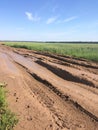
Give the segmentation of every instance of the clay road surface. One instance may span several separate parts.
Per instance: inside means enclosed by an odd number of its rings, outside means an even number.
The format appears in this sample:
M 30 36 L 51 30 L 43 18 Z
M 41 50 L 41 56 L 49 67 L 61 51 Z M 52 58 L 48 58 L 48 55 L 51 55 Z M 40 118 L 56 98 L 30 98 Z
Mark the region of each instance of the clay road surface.
M 5 46 L 6 45 L 0 45 L 0 82 L 4 82 L 7 84 L 6 89 L 8 91 L 7 96 L 9 107 L 18 116 L 19 122 L 13 130 L 98 130 L 98 63 L 91 62 L 83 59 L 77 59 L 72 57 L 66 56 L 55 55 L 44 53 L 23 49 L 17 49 Z

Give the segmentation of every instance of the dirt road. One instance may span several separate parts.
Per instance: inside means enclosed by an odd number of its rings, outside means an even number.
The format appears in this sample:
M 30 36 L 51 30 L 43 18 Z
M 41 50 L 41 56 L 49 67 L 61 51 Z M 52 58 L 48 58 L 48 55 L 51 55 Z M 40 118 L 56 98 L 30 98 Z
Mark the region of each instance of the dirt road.
M 0 45 L 0 82 L 5 82 L 8 84 L 6 88 L 8 90 L 7 97 L 9 104 L 10 109 L 18 115 L 19 121 L 18 125 L 13 130 L 98 130 L 98 63 L 90 62 L 82 59 L 78 59 L 67 56 L 54 55 L 32 51 L 24 49 L 17 49 L 5 46 L 6 45 Z

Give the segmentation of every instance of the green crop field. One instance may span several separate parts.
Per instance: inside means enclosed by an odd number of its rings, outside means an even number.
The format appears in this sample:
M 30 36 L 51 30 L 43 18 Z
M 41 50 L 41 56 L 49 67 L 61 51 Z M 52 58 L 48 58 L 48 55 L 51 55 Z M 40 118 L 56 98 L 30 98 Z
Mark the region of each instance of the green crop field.
M 44 52 L 53 53 L 53 54 L 68 55 L 73 56 L 78 58 L 82 58 L 98 62 L 98 44 L 92 43 L 88 44 L 90 43 L 42 43 L 26 42 L 5 42 L 5 44 L 10 46 L 20 48 L 24 48 L 28 49 L 33 50 Z

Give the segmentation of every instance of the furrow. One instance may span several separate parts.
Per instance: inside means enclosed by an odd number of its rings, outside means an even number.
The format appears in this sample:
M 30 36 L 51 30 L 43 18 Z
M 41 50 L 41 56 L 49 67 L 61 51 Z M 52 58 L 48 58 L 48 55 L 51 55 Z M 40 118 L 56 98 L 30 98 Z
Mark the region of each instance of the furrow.
M 84 78 L 81 78 L 77 76 L 75 76 L 69 72 L 60 68 L 59 68 L 55 66 L 50 65 L 40 60 L 37 60 L 36 63 L 37 63 L 42 66 L 43 66 L 58 76 L 65 80 L 72 81 L 73 82 L 80 83 L 91 86 L 92 87 L 97 88 L 97 86 L 96 86 L 90 81 Z
M 90 63 L 84 63 L 84 61 L 82 60 L 78 62 L 78 59 L 77 58 L 67 57 L 66 56 L 65 57 L 62 57 L 58 55 L 58 56 L 57 55 L 48 54 L 48 53 L 32 52 L 36 54 L 43 55 L 46 56 L 60 60 L 61 61 L 67 62 L 71 64 L 75 64 L 76 65 L 82 66 L 87 68 L 98 69 L 98 66 L 91 65 Z M 88 61 L 85 61 L 85 62 L 88 62 Z M 73 59 L 71 60 L 71 59 Z M 66 57 L 66 58 L 65 58 Z M 77 60 L 76 59 L 77 59 Z
M 37 80 L 42 83 L 47 87 L 51 89 L 55 94 L 56 92 L 56 96 L 57 95 L 65 101 L 67 101 L 74 105 L 75 107 L 87 115 L 94 120 L 98 122 L 98 117 L 96 117 L 96 116 L 85 109 L 77 102 L 71 99 L 69 95 L 63 93 L 59 90 L 46 80 L 43 79 L 34 73 L 32 73 L 28 71 L 31 76 Z

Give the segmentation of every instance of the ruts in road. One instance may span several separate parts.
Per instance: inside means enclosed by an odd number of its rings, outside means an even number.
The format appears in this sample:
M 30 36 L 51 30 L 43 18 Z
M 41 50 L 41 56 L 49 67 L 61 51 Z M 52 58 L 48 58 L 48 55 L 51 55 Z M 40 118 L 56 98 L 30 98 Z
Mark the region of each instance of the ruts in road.
M 7 98 L 10 109 L 18 115 L 19 122 L 14 129 L 15 130 L 71 130 L 98 130 L 98 63 L 91 62 L 84 59 L 79 59 L 69 56 L 65 56 L 50 54 L 24 49 L 18 49 L 6 46 L 7 45 L 0 45 L 0 82 L 4 82 L 8 85 L 6 87 L 7 91 Z

